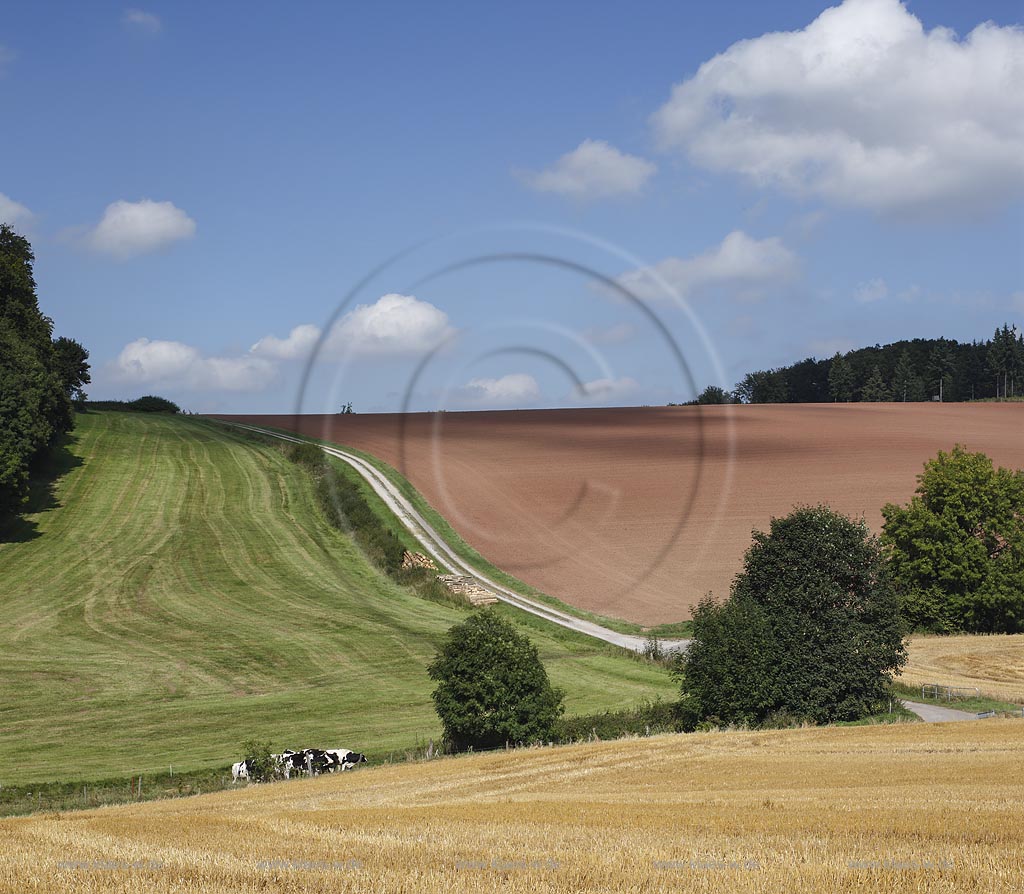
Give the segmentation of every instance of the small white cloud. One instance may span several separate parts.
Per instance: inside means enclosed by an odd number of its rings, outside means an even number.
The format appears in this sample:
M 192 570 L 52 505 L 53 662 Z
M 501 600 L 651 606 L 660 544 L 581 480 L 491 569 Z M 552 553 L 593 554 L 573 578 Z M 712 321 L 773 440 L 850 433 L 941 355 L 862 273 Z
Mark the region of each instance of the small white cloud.
M 411 296 L 392 293 L 383 296 L 371 305 L 360 305 L 345 315 L 333 329 L 326 341 L 326 350 L 333 356 L 344 356 L 348 354 L 369 355 L 386 355 L 423 353 L 434 349 L 456 332 L 446 314 L 434 305 Z
M 899 0 L 849 0 L 824 11 L 802 30 L 771 33 L 740 41 L 701 65 L 696 74 L 673 87 L 670 98 L 651 119 L 660 146 L 684 150 L 693 162 L 712 170 L 734 172 L 758 184 L 801 196 L 815 196 L 842 205 L 884 210 L 940 205 L 955 212 L 987 203 L 1007 201 L 1024 190 L 1024 28 L 981 23 L 963 40 L 949 28 L 937 27 L 928 32 Z
M 551 167 L 539 172 L 525 172 L 520 174 L 521 179 L 536 191 L 549 192 L 577 199 L 593 199 L 637 194 L 656 170 L 656 165 L 648 160 L 624 153 L 604 141 L 586 139 L 574 150 L 560 157 Z
M 781 284 L 795 278 L 799 270 L 799 260 L 777 236 L 757 240 L 738 230 L 727 235 L 719 245 L 702 254 L 686 259 L 668 258 L 651 267 L 627 272 L 617 279 L 620 284 L 641 299 L 656 299 L 668 297 L 662 283 L 666 284 L 685 298 L 712 287 L 729 288 L 741 297 L 757 297 L 766 286 Z
M 196 224 L 186 213 L 168 201 L 160 202 L 144 199 L 138 202 L 118 201 L 108 205 L 99 224 L 89 232 L 86 238 L 87 243 L 92 249 L 123 259 L 156 250 L 177 241 L 190 238 L 195 234 Z
M 308 355 L 312 350 L 320 336 L 321 331 L 317 326 L 310 324 L 302 324 L 293 328 L 287 337 L 283 339 L 270 335 L 263 337 L 250 348 L 250 353 L 259 356 L 284 360 L 302 358 Z
M 196 348 L 181 342 L 140 338 L 124 346 L 115 363 L 116 375 L 123 381 L 141 385 L 160 384 L 197 390 L 256 391 L 268 385 L 274 378 L 277 369 L 268 360 L 250 355 L 238 357 L 206 357 Z
M 121 20 L 126 25 L 146 32 L 155 34 L 161 31 L 163 26 L 161 19 L 155 14 L 135 8 L 126 9 Z
M 456 396 L 465 402 L 480 406 L 505 407 L 535 402 L 540 398 L 540 388 L 533 376 L 525 373 L 513 373 L 497 378 L 475 378 L 466 383 L 459 391 Z
M 623 377 L 619 378 L 601 378 L 587 382 L 577 389 L 575 398 L 597 402 L 606 403 L 624 399 L 636 394 L 640 389 L 639 383 L 631 377 Z
M 621 322 L 606 326 L 588 327 L 581 332 L 582 338 L 594 345 L 611 345 L 624 343 L 634 337 L 636 333 L 635 327 L 629 323 Z
M 872 303 L 884 299 L 888 294 L 888 288 L 886 282 L 880 278 L 876 278 L 869 281 L 859 284 L 854 291 L 854 299 L 859 303 Z
M 26 222 L 32 219 L 33 215 L 31 211 L 25 206 L 15 201 L 4 194 L 0 192 L 0 223 L 6 223 L 10 225 L 14 225 Z

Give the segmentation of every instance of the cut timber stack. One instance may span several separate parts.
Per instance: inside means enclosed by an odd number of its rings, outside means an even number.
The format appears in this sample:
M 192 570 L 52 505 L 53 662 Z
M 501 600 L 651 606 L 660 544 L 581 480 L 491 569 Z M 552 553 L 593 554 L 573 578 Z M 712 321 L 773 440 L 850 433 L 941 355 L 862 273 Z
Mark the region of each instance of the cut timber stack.
M 463 596 L 474 606 L 494 604 L 499 601 L 495 595 L 478 584 L 471 577 L 458 575 L 438 575 L 437 579 L 443 583 L 453 593 Z
M 402 566 L 403 569 L 416 568 L 420 568 L 437 571 L 437 567 L 433 560 L 428 556 L 421 553 L 413 552 L 406 550 L 403 555 Z

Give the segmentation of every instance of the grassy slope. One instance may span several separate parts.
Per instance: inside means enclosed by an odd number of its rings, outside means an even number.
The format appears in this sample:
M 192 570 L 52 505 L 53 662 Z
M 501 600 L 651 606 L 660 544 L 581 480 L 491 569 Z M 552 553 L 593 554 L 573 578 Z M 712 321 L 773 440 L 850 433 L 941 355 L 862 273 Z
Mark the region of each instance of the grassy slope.
M 666 638 L 687 637 L 692 634 L 692 622 L 688 620 L 647 627 L 619 618 L 605 616 L 578 608 L 540 591 L 497 567 L 462 539 L 446 520 L 399 471 L 374 455 L 340 442 L 307 437 L 290 430 L 266 426 L 266 430 L 275 431 L 315 443 L 338 447 L 365 460 L 387 477 L 460 558 L 478 571 L 488 576 L 493 580 L 522 594 L 552 606 L 573 616 L 594 622 L 618 632 L 639 635 L 647 633 Z M 383 506 L 364 479 L 352 470 L 351 477 L 360 481 L 365 495 L 369 495 L 370 502 Z
M 29 520 L 37 536 L 0 545 L 0 590 L 5 620 L 0 638 L 0 783 L 62 778 L 85 779 L 167 767 L 219 766 L 235 758 L 241 741 L 257 734 L 278 746 L 339 745 L 374 752 L 402 748 L 439 733 L 425 669 L 444 630 L 464 616 L 459 610 L 419 600 L 375 572 L 347 539 L 325 525 L 306 476 L 277 452 L 199 420 L 107 413 L 81 416 L 71 451 L 85 461 L 59 481 L 56 507 Z M 573 633 L 526 621 L 554 682 L 567 690 L 570 713 L 628 706 L 643 698 L 673 695 L 665 672 Z

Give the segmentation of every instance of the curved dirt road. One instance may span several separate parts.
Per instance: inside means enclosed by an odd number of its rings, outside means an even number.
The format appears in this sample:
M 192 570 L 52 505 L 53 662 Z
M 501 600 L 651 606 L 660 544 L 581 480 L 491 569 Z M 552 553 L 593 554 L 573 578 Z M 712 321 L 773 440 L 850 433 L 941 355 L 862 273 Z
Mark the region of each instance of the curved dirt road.
M 390 480 L 372 465 L 361 458 L 338 448 L 317 444 L 324 452 L 349 464 L 365 479 L 407 530 L 412 534 L 430 556 L 455 573 L 469 577 L 502 601 L 556 624 L 603 641 L 638 652 L 643 652 L 648 640 L 644 637 L 620 633 L 568 614 L 524 596 L 492 580 L 461 559 L 400 492 Z M 223 420 L 213 420 L 280 440 L 296 443 L 310 443 L 305 440 L 256 426 Z M 662 647 L 668 650 L 681 650 L 687 647 L 689 640 L 660 640 Z

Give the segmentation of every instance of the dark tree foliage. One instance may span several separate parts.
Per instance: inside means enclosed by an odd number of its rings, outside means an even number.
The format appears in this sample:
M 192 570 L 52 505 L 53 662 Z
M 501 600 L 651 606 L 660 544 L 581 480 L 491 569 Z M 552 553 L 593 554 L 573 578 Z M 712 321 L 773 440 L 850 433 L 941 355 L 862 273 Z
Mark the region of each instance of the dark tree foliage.
M 432 697 L 449 745 L 455 751 L 501 747 L 507 744 L 526 744 L 551 739 L 556 722 L 564 710 L 562 691 L 552 687 L 535 646 L 509 622 L 490 609 L 472 615 L 464 622 L 451 628 L 428 672 L 438 684 Z
M 870 376 L 865 384 L 861 389 L 861 400 L 865 402 L 883 402 L 891 400 L 891 393 L 885 382 L 878 366 L 875 366 Z
M 153 395 L 147 395 L 131 401 L 114 400 L 86 401 L 86 407 L 90 410 L 159 413 L 177 414 L 181 412 L 179 405 L 168 399 Z
M 830 367 L 828 380 L 830 395 L 834 401 L 845 402 L 852 400 L 856 389 L 854 369 L 848 360 L 838 353 L 833 357 Z
M 89 352 L 78 342 L 70 338 L 60 337 L 53 342 L 54 365 L 62 387 L 70 401 L 78 403 L 84 401 L 87 397 L 83 387 L 91 382 L 89 359 Z
M 732 403 L 732 398 L 730 394 L 719 386 L 711 385 L 705 388 L 698 397 L 696 401 L 697 405 L 717 405 Z
M 982 453 L 971 453 L 957 444 L 950 453 L 941 452 L 926 464 L 914 496 L 907 506 L 885 505 L 883 536 L 906 617 L 913 628 L 933 632 L 1015 633 L 1024 631 L 1024 472 L 993 467 L 992 460 Z
M 741 382 L 737 384 L 734 392 L 738 400 L 744 403 L 782 403 L 791 401 L 791 393 L 786 370 L 782 369 L 762 370 L 747 374 Z
M 19 512 L 27 496 L 29 472 L 32 462 L 51 446 L 58 437 L 73 426 L 71 399 L 52 337 L 52 321 L 39 310 L 33 268 L 34 256 L 29 242 L 4 223 L 0 228 L 0 522 Z
M 917 339 L 863 348 L 821 360 L 809 358 L 787 367 L 750 373 L 735 387 L 736 398 L 746 403 L 854 401 L 864 399 L 864 390 L 877 368 L 894 401 L 927 401 L 939 395 L 941 380 L 943 401 L 956 401 L 1024 395 L 1024 336 L 1014 327 L 1004 323 L 989 342 L 962 343 L 947 339 Z M 868 394 L 877 394 L 877 390 L 869 389 Z
M 693 641 L 678 663 L 684 707 L 699 721 L 770 724 L 782 718 L 820 723 L 861 718 L 876 711 L 888 696 L 891 677 L 906 661 L 899 603 L 879 544 L 863 522 L 855 522 L 825 507 L 804 507 L 771 522 L 770 533 L 756 532 L 729 599 L 719 604 L 708 598 L 698 606 L 693 623 Z

